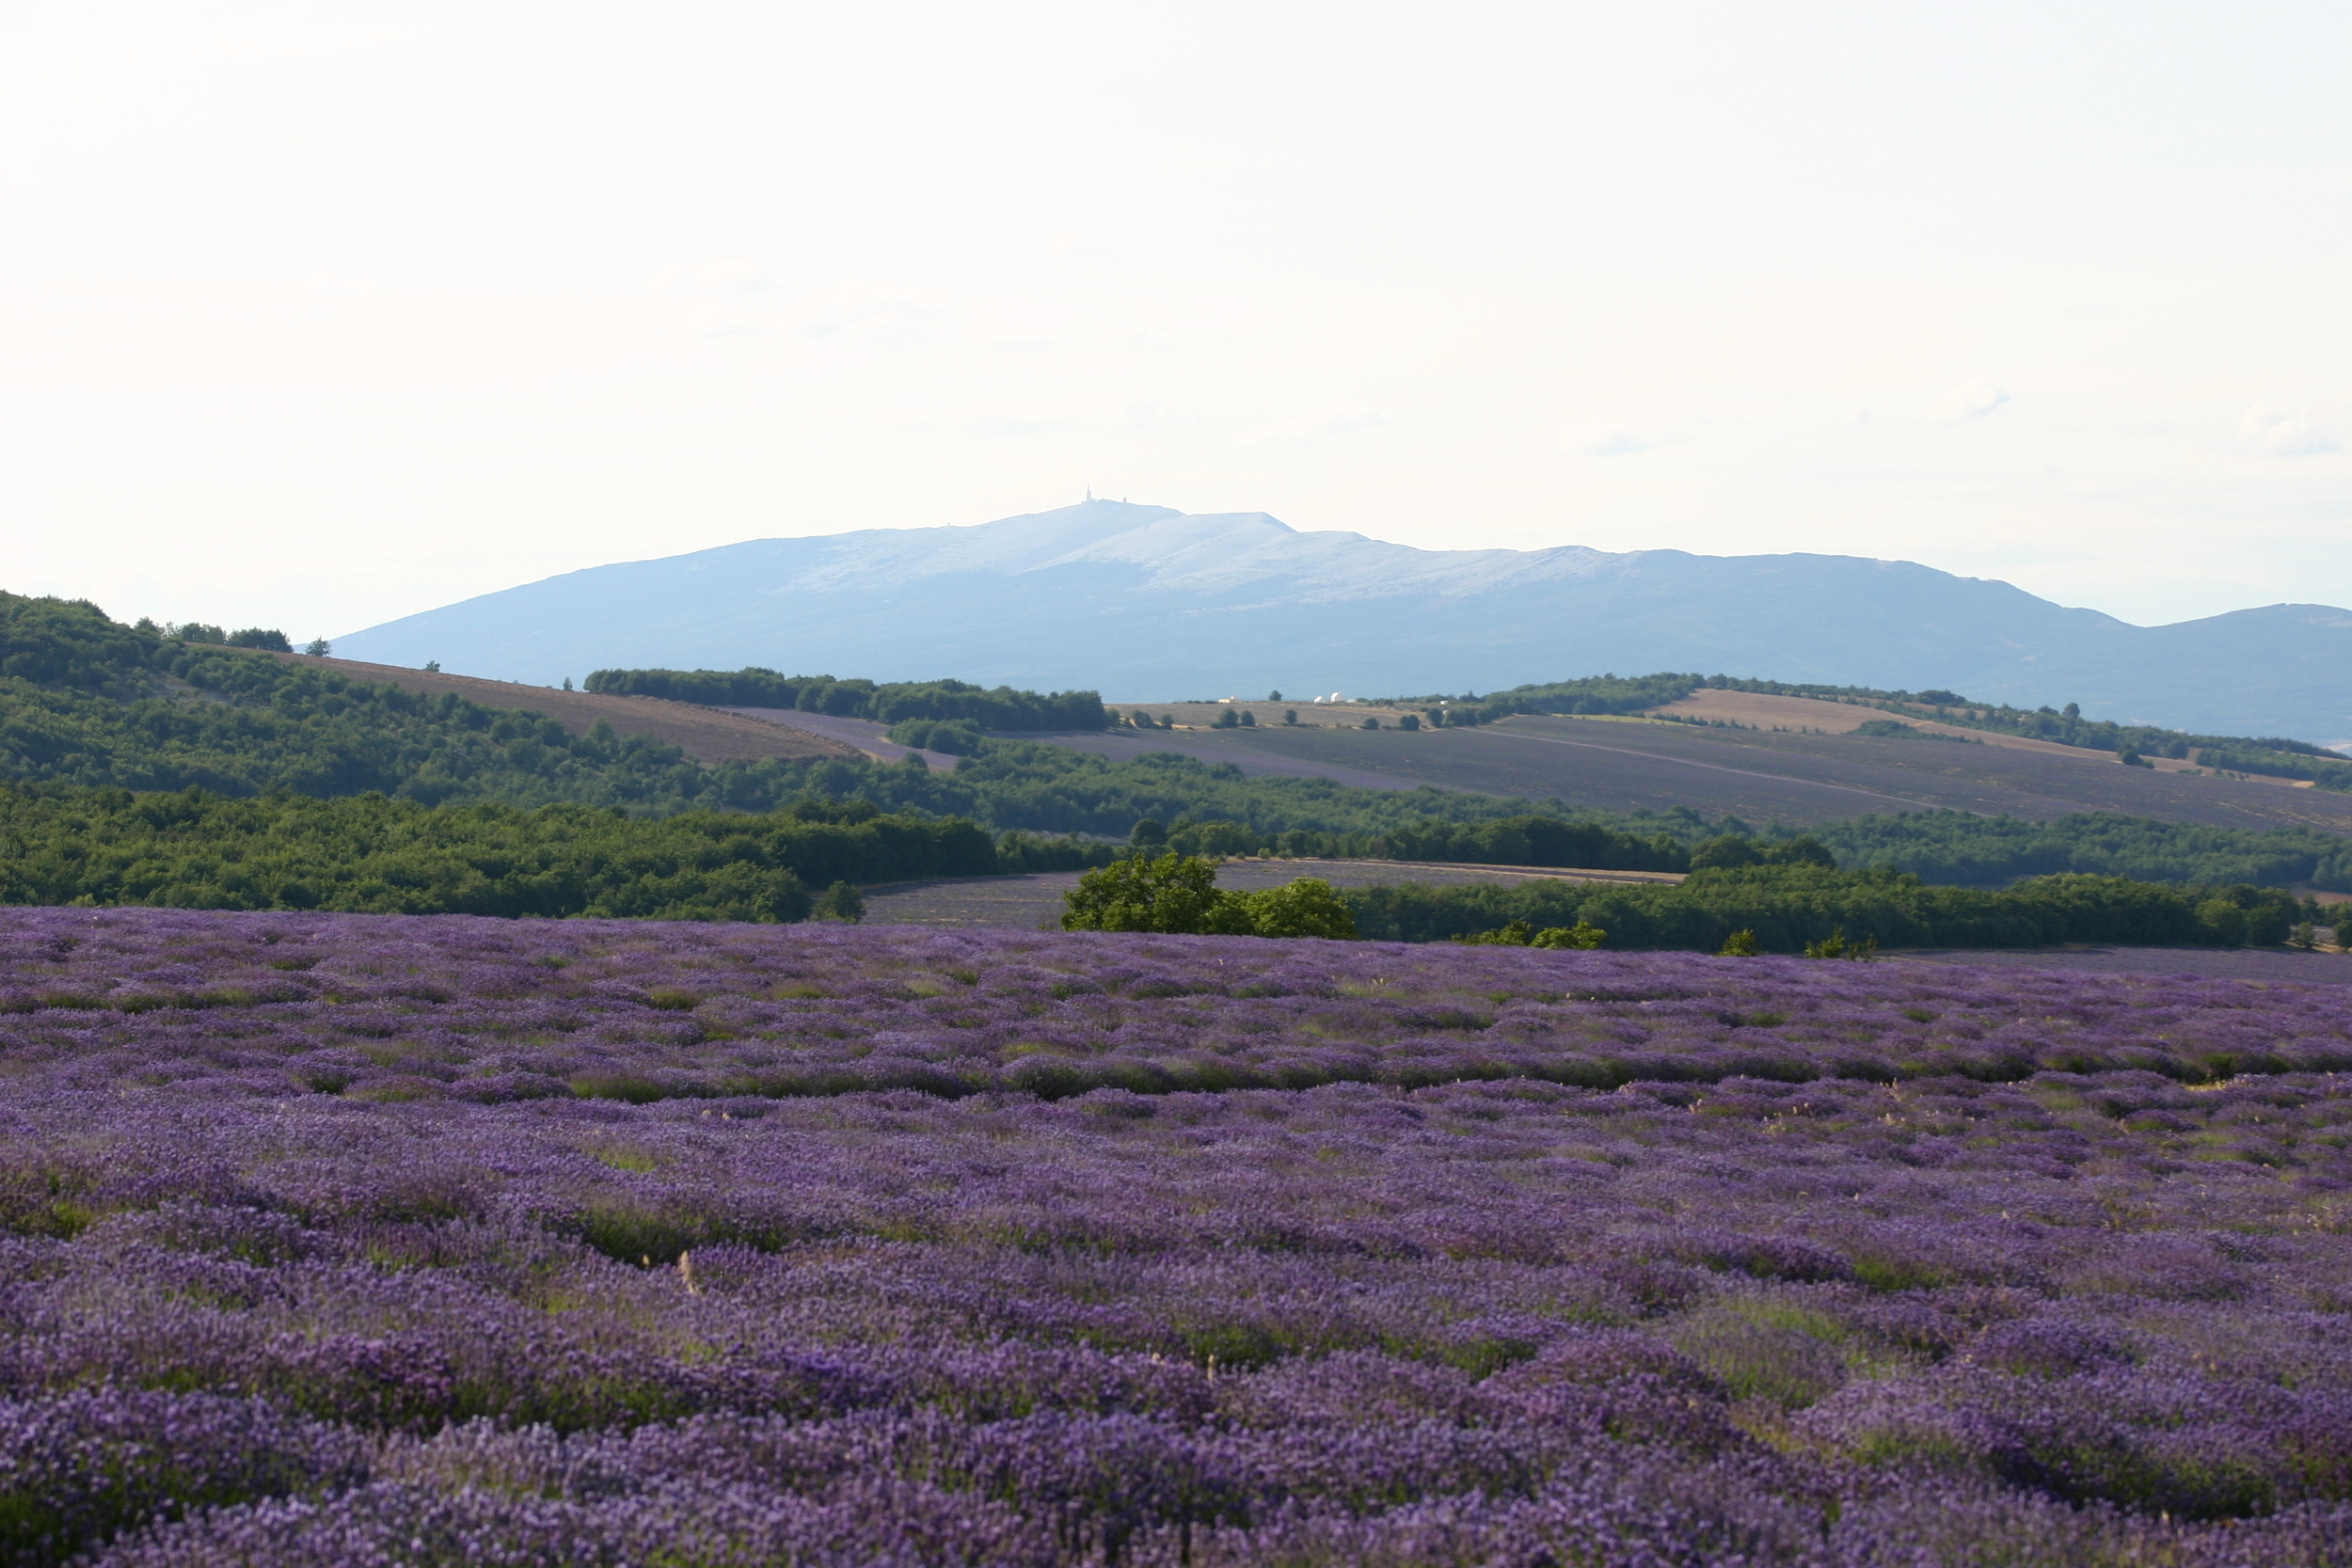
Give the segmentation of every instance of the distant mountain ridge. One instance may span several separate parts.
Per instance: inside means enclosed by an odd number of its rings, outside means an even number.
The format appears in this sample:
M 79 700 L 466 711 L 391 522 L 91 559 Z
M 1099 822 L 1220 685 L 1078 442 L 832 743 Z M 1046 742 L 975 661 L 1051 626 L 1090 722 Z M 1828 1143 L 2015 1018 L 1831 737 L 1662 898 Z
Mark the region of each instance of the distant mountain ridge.
M 2076 702 L 2092 717 L 2205 731 L 2331 739 L 2352 734 L 2352 610 L 2283 604 L 2151 628 L 2052 603 L 1998 580 L 1962 578 L 1913 562 L 1812 554 L 1711 557 L 1672 550 L 1425 550 L 1339 531 L 1298 532 L 1264 513 L 1187 515 L 1165 507 L 1093 501 L 987 524 L 762 540 L 569 573 L 390 622 L 336 640 L 345 657 L 548 684 L 601 667 L 769 668 L 895 680 L 943 676 L 1039 689 L 1094 688 L 1115 700 L 1289 690 L 1356 694 L 1479 690 L 1610 671 L 1687 670 L 1804 682 L 1934 689 L 2028 705 Z

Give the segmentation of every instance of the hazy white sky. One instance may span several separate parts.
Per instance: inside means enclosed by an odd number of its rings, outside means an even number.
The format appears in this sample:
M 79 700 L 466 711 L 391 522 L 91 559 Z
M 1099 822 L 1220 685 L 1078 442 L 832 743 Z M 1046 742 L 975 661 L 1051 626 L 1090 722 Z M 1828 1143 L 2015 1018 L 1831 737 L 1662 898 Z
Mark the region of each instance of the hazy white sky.
M 1237 5 L 300 4 L 0 4 L 0 587 L 92 596 L 110 610 L 334 633 L 561 570 L 770 535 L 979 521 L 1103 494 L 1198 511 L 1248 510 L 1418 545 L 1831 551 L 1913 559 L 2150 623 L 2282 600 L 2352 602 L 2352 6 L 2313 4 Z

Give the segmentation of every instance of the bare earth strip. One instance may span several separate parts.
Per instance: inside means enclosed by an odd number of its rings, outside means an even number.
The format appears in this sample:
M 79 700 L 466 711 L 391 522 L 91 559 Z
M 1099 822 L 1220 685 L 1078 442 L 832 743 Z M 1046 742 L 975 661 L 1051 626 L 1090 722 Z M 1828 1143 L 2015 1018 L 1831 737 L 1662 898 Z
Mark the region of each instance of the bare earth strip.
M 652 698 L 578 692 L 327 657 L 275 654 L 280 660 L 331 670 L 353 679 L 393 686 L 431 697 L 451 691 L 484 707 L 532 710 L 554 720 L 572 735 L 583 735 L 601 718 L 623 736 L 642 736 L 675 745 L 700 764 L 772 759 L 853 758 L 863 754 L 857 748 L 806 729 L 786 727 L 718 709 Z
M 1066 894 L 1077 885 L 1081 872 L 991 878 L 946 879 L 885 885 L 866 890 L 867 922 L 950 927 L 1057 928 Z M 1281 885 L 1300 877 L 1319 877 L 1342 888 L 1415 881 L 1452 884 L 1549 879 L 1584 882 L 1679 882 L 1676 874 L 1375 861 L 1236 859 L 1219 864 L 1218 886 L 1241 892 Z

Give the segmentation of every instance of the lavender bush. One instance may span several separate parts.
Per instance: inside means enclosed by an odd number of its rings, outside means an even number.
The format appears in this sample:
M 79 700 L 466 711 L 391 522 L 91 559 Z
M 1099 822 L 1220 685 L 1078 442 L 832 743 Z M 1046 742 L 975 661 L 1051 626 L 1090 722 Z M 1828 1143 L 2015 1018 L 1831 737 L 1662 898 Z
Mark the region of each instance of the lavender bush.
M 46 910 L 0 912 L 0 1560 L 33 1563 L 1200 1564 L 2301 1565 L 2352 1561 L 2352 999 L 2344 989 L 2029 970 L 1203 938 Z

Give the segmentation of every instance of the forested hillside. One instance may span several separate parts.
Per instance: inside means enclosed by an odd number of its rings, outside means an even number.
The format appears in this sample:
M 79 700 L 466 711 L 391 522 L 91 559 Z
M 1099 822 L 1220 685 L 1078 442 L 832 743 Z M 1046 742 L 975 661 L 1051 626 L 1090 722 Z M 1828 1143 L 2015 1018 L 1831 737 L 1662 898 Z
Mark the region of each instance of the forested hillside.
M 575 736 L 545 717 L 355 681 L 329 672 L 112 622 L 87 604 L 0 594 L 0 774 L 64 816 L 113 820 L 129 808 L 94 789 L 333 798 L 375 793 L 418 805 L 587 806 L 651 819 L 687 814 L 770 814 L 803 801 L 863 801 L 885 816 L 966 819 L 992 834 L 1140 836 L 1194 853 L 1314 855 L 1655 870 L 1684 870 L 1703 845 L 1702 863 L 1739 863 L 1719 845 L 1754 835 L 1751 826 L 1689 810 L 1621 816 L 1463 791 L 1360 789 L 1320 778 L 1247 777 L 1233 765 L 1158 752 L 1119 762 L 1033 740 L 983 740 L 951 771 L 840 758 L 698 765 L 673 746 L 597 730 Z M 2176 882 L 2352 889 L 2352 843 L 2316 829 L 2223 830 L 2098 813 L 2042 824 L 1947 811 L 1853 818 L 1818 831 L 1840 867 L 1910 871 L 1932 882 L 1998 886 L 2024 877 L 2070 872 Z M 1003 693 L 842 681 L 829 685 L 863 704 L 916 694 L 997 701 Z M 1656 696 L 1657 686 L 1562 683 L 1547 700 L 1629 702 Z M 178 808 L 178 834 L 238 836 L 244 818 Z M 1067 850 L 1004 848 L 991 869 L 1059 865 Z M 1068 698 L 1010 693 L 1043 705 Z M 33 896 L 22 877 L 10 897 Z

